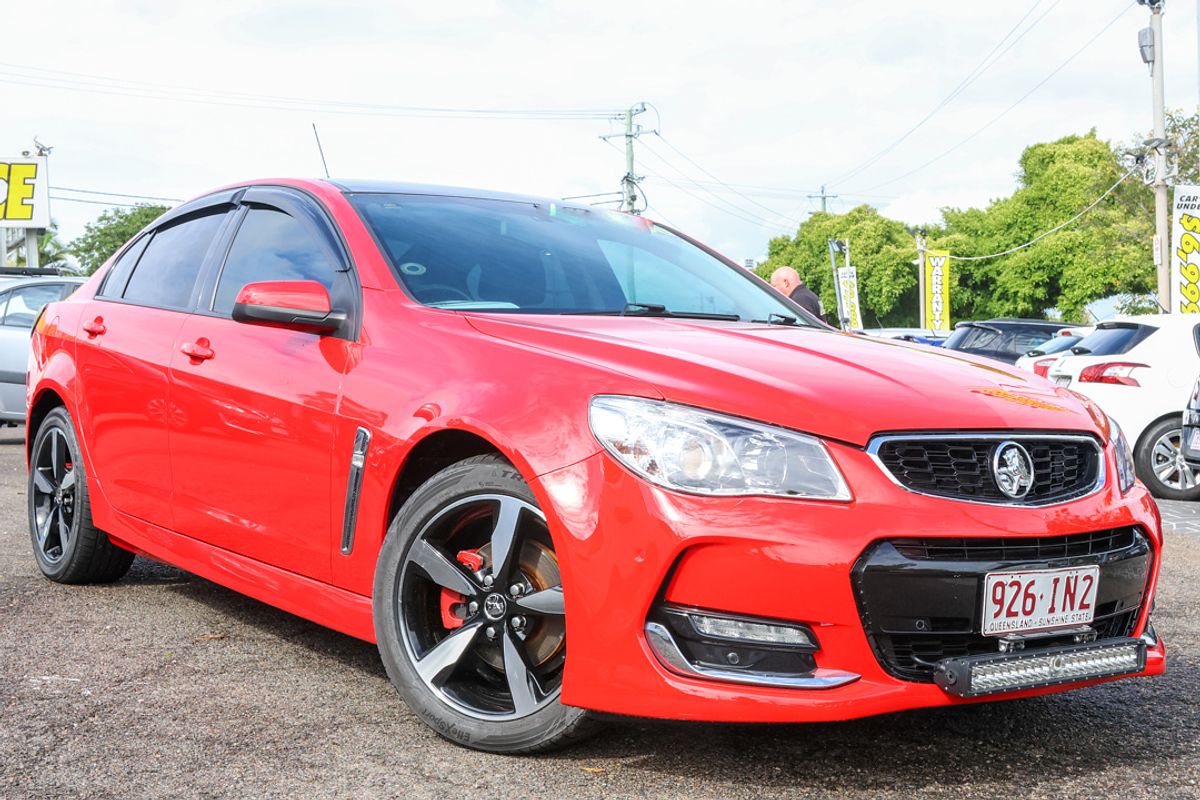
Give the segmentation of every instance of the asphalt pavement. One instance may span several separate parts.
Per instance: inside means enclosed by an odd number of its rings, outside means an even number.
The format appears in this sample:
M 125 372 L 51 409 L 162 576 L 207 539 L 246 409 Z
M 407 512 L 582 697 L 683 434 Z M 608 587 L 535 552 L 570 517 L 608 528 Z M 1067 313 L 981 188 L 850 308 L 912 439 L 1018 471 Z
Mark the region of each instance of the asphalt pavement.
M 600 737 L 564 752 L 538 757 L 498 757 L 462 749 L 439 739 L 414 717 L 391 689 L 374 646 L 333 632 L 168 566 L 138 559 L 127 578 L 111 586 L 63 587 L 40 578 L 32 558 L 26 525 L 22 429 L 0 429 L 0 798 L 384 797 L 555 798 L 625 797 L 1050 798 L 1200 798 L 1200 640 L 1196 634 L 1200 598 L 1200 507 L 1166 503 L 1167 551 L 1155 620 L 1168 646 L 1168 673 L 1161 678 L 1120 682 L 1049 697 L 957 708 L 908 712 L 847 723 L 775 726 L 710 725 L 614 720 Z

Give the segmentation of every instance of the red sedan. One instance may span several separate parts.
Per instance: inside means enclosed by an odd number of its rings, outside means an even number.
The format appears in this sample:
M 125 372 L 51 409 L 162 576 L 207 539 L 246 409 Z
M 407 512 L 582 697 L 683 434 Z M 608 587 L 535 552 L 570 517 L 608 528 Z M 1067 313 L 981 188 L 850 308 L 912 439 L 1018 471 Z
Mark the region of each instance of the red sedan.
M 585 735 L 595 711 L 663 718 L 759 722 L 839 720 L 903 709 L 1035 695 L 1164 670 L 1164 649 L 1149 620 L 1163 545 L 1158 514 L 1117 427 L 1089 401 L 1030 374 L 967 355 L 830 331 L 760 280 L 684 235 L 642 218 L 537 198 L 375 182 L 272 180 L 225 188 L 179 206 L 144 230 L 69 299 L 48 305 L 35 326 L 28 384 L 29 521 L 36 560 L 46 577 L 66 584 L 119 580 L 137 553 L 163 560 L 263 601 L 378 645 L 389 676 L 410 707 L 444 737 L 482 750 L 524 752 L 563 744 Z

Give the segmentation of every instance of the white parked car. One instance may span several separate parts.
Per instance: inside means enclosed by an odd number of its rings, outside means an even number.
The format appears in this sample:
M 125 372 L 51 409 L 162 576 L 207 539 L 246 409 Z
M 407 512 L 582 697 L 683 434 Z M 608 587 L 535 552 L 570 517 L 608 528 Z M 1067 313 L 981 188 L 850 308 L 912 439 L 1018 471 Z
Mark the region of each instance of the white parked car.
M 1086 336 L 1094 331 L 1094 327 L 1071 327 L 1063 328 L 1049 340 L 1028 351 L 1016 361 L 1016 367 L 1034 372 L 1042 377 L 1047 377 L 1049 368 L 1061 355 L 1065 355 L 1070 348 L 1076 345 Z
M 1186 464 L 1181 451 L 1182 414 L 1188 403 L 1196 375 L 1200 370 L 1200 316 L 1182 314 L 1122 316 L 1098 324 L 1095 331 L 1084 338 L 1049 367 L 1048 378 L 1059 386 L 1066 386 L 1096 401 L 1102 409 L 1117 421 L 1133 449 L 1137 475 L 1156 497 L 1167 499 L 1200 500 L 1200 470 Z

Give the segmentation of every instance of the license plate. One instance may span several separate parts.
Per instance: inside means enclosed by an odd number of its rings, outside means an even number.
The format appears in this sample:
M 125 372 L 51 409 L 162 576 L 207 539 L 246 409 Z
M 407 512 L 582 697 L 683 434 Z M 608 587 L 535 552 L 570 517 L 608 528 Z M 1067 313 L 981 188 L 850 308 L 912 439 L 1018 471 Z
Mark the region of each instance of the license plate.
M 983 635 L 996 636 L 1087 624 L 1093 620 L 1099 577 L 1098 565 L 1078 568 L 988 573 L 985 578 L 985 598 L 982 625 Z
M 1189 429 L 1189 439 L 1187 449 L 1195 453 L 1200 454 L 1200 427 Z
M 1056 386 L 1069 386 L 1071 382 L 1071 377 L 1068 375 L 1058 375 L 1054 377 L 1054 382 Z

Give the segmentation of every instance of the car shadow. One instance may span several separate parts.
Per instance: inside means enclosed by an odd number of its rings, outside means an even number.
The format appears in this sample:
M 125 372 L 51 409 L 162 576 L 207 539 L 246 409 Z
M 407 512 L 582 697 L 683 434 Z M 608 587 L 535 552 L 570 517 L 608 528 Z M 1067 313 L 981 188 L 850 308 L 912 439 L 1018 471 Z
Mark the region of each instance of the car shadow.
M 170 565 L 139 556 L 121 583 L 129 585 L 164 585 L 168 591 L 185 599 L 205 606 L 230 620 L 252 628 L 266 637 L 279 639 L 305 648 L 314 653 L 335 659 L 357 671 L 386 680 L 386 674 L 375 645 L 335 631 L 239 593 Z
M 840 723 L 748 725 L 648 721 L 606 716 L 607 730 L 599 736 L 562 752 L 530 757 L 546 761 L 598 763 L 603 771 L 642 771 L 659 775 L 763 787 L 805 787 L 834 794 L 853 788 L 868 790 L 928 790 L 953 787 L 961 782 L 1014 782 L 1027 788 L 1045 780 L 1071 780 L 1149 760 L 1163 763 L 1195 751 L 1195 743 L 1177 732 L 1200 728 L 1200 712 L 1187 698 L 1195 696 L 1196 668 L 1183 657 L 1173 657 L 1167 675 L 1152 679 L 1125 681 L 1043 698 L 911 711 Z M 387 680 L 375 646 L 323 627 L 167 565 L 139 558 L 125 581 L 135 584 L 167 584 L 170 591 L 259 631 L 334 660 L 374 679 Z
M 14 427 L 5 425 L 0 427 L 0 447 L 9 446 L 23 446 L 25 443 L 25 433 L 26 429 L 25 425 L 21 424 Z

